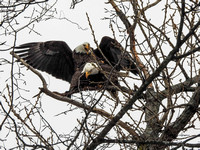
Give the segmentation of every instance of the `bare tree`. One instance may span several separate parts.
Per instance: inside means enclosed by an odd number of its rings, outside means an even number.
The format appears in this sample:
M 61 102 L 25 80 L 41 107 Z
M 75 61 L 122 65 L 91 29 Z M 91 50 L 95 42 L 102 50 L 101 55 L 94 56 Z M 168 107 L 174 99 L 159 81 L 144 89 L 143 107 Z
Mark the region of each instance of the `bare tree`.
M 1 65 L 9 64 L 12 66 L 11 72 L 10 81 L 1 93 L 1 114 L 0 127 L 7 130 L 7 135 L 4 139 L 0 138 L 0 143 L 6 143 L 6 138 L 14 135 L 16 142 L 16 148 L 35 148 L 55 149 L 59 148 L 76 149 L 139 149 L 141 150 L 174 149 L 190 147 L 191 148 L 200 147 L 198 134 L 200 118 L 199 111 L 200 96 L 199 65 L 200 35 L 200 19 L 199 12 L 200 2 L 196 0 L 184 1 L 186 0 L 176 0 L 172 2 L 157 0 L 153 2 L 146 2 L 135 0 L 108 0 L 105 5 L 110 5 L 112 9 L 105 9 L 105 19 L 109 20 L 113 37 L 120 41 L 124 47 L 124 50 L 130 52 L 141 72 L 138 78 L 130 73 L 125 76 L 119 76 L 121 87 L 112 86 L 110 87 L 104 87 L 98 91 L 79 91 L 79 94 L 70 98 L 62 96 L 49 90 L 46 82 L 41 73 L 30 66 L 14 53 L 10 53 L 18 60 L 41 79 L 42 85 L 38 94 L 32 100 L 24 98 L 21 94 L 22 90 L 27 90 L 21 88 L 19 83 L 23 74 L 20 68 L 16 71 L 13 70 L 14 61 L 11 62 L 5 58 L 1 58 Z M 43 1 L 24 1 L 6 2 L 2 1 L 0 6 L 1 10 L 4 14 L 1 23 L 2 36 L 8 33 L 16 38 L 18 33 L 25 28 L 33 32 L 38 33 L 34 29 L 34 23 L 40 21 L 53 18 L 53 5 Z M 63 113 L 79 109 L 84 113 L 84 117 L 78 120 L 77 125 L 72 132 L 68 133 L 58 134 L 45 118 L 42 114 L 42 109 L 40 102 L 42 92 L 56 100 L 70 104 L 70 109 Z M 32 16 L 27 18 L 29 22 L 16 30 L 18 18 L 27 8 L 33 6 Z M 87 15 L 88 21 L 94 41 L 98 47 L 96 36 L 99 32 L 94 30 L 92 20 L 89 13 Z M 119 91 L 119 100 L 113 99 L 110 95 L 106 93 L 106 88 L 113 88 Z M 72 1 L 71 8 L 77 9 L 75 6 L 84 1 Z M 159 16 L 152 16 L 151 11 L 156 10 Z M 36 118 L 40 118 L 40 127 L 36 123 Z M 2 47 L 6 45 L 6 41 L 0 41 Z M 33 8 L 40 7 L 40 11 Z M 15 40 L 13 40 L 13 46 L 15 46 Z

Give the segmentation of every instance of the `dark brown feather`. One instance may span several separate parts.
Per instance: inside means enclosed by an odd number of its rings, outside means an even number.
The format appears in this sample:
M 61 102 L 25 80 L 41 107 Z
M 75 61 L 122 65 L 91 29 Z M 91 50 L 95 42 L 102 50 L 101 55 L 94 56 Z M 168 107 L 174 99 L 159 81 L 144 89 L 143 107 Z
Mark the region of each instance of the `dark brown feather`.
M 86 62 L 90 62 L 94 60 L 94 59 L 91 55 L 91 53 L 87 54 L 88 53 L 76 53 L 74 50 L 73 53 L 74 65 L 76 69 L 76 70 L 82 67 Z
M 66 81 L 71 82 L 72 75 L 73 75 L 75 71 L 73 58 L 72 55 L 72 51 L 68 45 L 65 42 L 61 41 L 49 41 L 45 42 L 36 42 L 24 44 L 14 48 L 16 49 L 20 49 L 20 50 L 14 52 L 16 53 L 29 64 L 33 67 L 39 70 L 44 71 L 48 73 L 57 78 L 62 79 Z
M 103 54 L 103 56 L 101 53 L 98 48 L 94 50 L 95 55 L 105 61 L 105 63 L 110 64 L 105 60 L 107 59 L 113 67 L 114 65 L 115 67 L 115 69 L 118 70 L 126 70 L 130 71 L 135 74 L 139 74 L 139 72 L 132 57 L 130 56 L 128 52 L 124 51 L 123 48 L 119 42 L 114 39 L 111 38 L 107 36 L 104 36 L 101 40 L 99 47 Z M 104 57 L 105 55 L 106 59 Z

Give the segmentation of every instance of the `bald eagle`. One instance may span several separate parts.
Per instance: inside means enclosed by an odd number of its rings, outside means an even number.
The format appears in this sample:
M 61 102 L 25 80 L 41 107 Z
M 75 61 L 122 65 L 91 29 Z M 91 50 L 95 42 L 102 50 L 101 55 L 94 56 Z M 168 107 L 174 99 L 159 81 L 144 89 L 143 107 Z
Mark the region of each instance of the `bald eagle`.
M 87 62 L 86 64 L 81 67 L 83 68 L 81 68 L 75 72 L 72 78 L 72 79 L 69 92 L 68 92 L 67 96 L 71 97 L 71 93 L 76 93 L 80 91 L 89 90 L 98 90 L 102 88 L 107 90 L 113 98 L 118 99 L 117 92 L 117 91 L 115 88 L 111 89 L 107 89 L 104 87 L 108 85 L 115 86 L 119 86 L 118 78 L 116 70 L 113 70 L 113 67 L 109 66 L 111 65 L 100 63 L 98 64 L 94 62 Z
M 101 49 L 102 53 L 97 49 L 93 50 L 93 54 L 89 43 L 86 42 L 78 46 L 72 51 L 70 47 L 65 42 L 61 41 L 57 41 L 37 42 L 23 44 L 14 48 L 19 49 L 15 52 L 30 65 L 34 68 L 48 73 L 55 77 L 69 82 L 70 84 L 74 74 L 78 72 L 75 71 L 79 70 L 85 63 L 93 61 L 98 61 L 103 60 L 107 66 L 110 64 L 115 67 L 115 70 L 130 70 L 133 74 L 138 74 L 138 70 L 133 60 L 130 55 L 126 52 L 124 52 L 122 47 L 116 40 L 106 36 L 102 38 L 102 39 L 99 45 L 100 49 Z M 101 79 L 96 78 L 100 81 Z
M 71 82 L 72 77 L 77 68 L 81 66 L 91 58 L 88 54 L 91 48 L 90 49 L 90 44 L 86 42 L 76 47 L 74 51 L 71 50 L 71 49 L 65 42 L 61 41 L 49 41 L 45 42 L 36 42 L 24 44 L 14 48 L 18 49 L 22 49 L 14 52 L 16 53 L 30 65 L 36 69 L 47 72 L 48 73 L 57 78 L 62 79 L 66 81 Z

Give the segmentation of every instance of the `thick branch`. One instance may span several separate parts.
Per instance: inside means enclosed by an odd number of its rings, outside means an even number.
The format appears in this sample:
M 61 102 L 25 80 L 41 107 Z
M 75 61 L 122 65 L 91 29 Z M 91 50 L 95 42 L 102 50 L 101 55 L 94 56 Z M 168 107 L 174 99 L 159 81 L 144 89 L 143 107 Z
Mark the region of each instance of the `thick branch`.
M 175 85 L 170 87 L 172 92 L 171 95 L 181 93 L 179 92 L 187 91 L 191 89 L 190 86 L 198 82 L 199 76 L 195 76 L 195 77 L 187 79 L 187 80 L 181 83 L 179 83 Z M 159 93 L 155 93 L 152 95 L 155 95 L 150 98 L 152 100 L 156 99 L 155 98 L 161 102 L 163 99 L 167 98 L 168 92 L 168 90 L 164 90 Z
M 175 122 L 174 122 L 169 126 L 165 129 L 160 139 L 161 141 L 164 140 L 171 141 L 177 137 L 180 131 L 182 131 L 184 128 L 188 123 L 193 116 L 195 114 L 200 103 L 200 86 L 199 86 L 194 93 L 192 97 L 188 103 L 188 104 L 181 115 L 177 118 Z
M 158 145 L 173 146 L 179 146 L 177 147 L 181 146 L 194 147 L 200 147 L 200 144 L 198 143 L 194 144 L 196 143 L 189 143 L 181 142 L 177 142 L 161 141 L 142 141 L 126 140 L 110 139 L 106 140 L 103 140 L 102 143 L 121 143 L 125 144 L 123 143 L 134 144 L 139 144 L 143 145 L 145 144 Z M 198 136 L 199 138 L 199 135 Z
M 178 56 L 174 56 L 173 60 L 174 58 L 174 60 L 178 59 L 185 58 L 185 57 L 195 53 L 195 52 L 200 51 L 200 47 L 196 47 L 198 48 L 195 48 L 191 50 L 184 54 Z

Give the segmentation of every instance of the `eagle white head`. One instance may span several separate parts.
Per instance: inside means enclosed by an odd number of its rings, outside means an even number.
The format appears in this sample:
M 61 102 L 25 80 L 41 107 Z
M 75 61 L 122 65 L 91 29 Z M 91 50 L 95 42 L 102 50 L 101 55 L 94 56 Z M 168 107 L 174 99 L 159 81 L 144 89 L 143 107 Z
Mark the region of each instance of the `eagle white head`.
M 90 53 L 91 49 L 90 44 L 88 42 L 84 42 L 84 43 L 76 47 L 75 50 L 76 53 L 88 53 L 86 54 Z
M 89 75 L 94 75 L 99 73 L 98 65 L 96 63 L 92 62 L 90 63 L 86 63 L 82 71 L 83 74 L 84 72 L 87 79 Z

